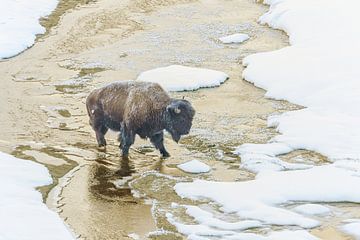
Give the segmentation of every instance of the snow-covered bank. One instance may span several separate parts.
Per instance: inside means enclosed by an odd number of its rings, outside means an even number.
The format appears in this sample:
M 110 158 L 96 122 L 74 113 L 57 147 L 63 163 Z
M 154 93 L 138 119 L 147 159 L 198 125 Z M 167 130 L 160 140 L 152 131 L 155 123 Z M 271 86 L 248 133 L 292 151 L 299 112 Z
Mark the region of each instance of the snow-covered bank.
M 185 66 L 177 65 L 170 65 L 172 66 L 158 68 L 143 72 L 138 76 L 137 80 L 142 81 L 151 82 L 155 82 L 161 85 L 165 90 L 170 91 L 190 91 L 200 89 L 198 88 L 214 87 L 218 86 L 226 80 L 227 80 L 229 76 L 222 72 L 209 69 L 189 67 Z
M 356 107 L 360 104 L 360 63 L 358 59 L 360 55 L 360 30 L 355 25 L 360 22 L 360 16 L 355 12 L 360 6 L 360 2 L 355 0 L 331 1 L 320 0 L 315 2 L 310 0 L 265 0 L 265 3 L 270 4 L 270 11 L 260 18 L 260 22 L 285 31 L 289 34 L 291 46 L 275 51 L 250 55 L 244 59 L 244 63 L 247 67 L 242 74 L 244 78 L 267 91 L 266 96 L 277 99 L 283 99 L 307 107 L 302 110 L 290 112 L 269 119 L 269 125 L 275 127 L 282 134 L 273 139 L 277 142 L 283 142 L 293 149 L 302 148 L 319 152 L 333 160 L 342 159 L 360 159 L 360 149 L 358 145 L 360 141 L 360 129 L 357 125 L 360 121 L 360 108 Z
M 1 0 L 0 29 L 0 59 L 11 57 L 21 52 L 34 44 L 36 34 L 40 34 L 45 32 L 45 29 L 39 24 L 39 19 L 48 15 L 54 10 L 59 0 L 16 0 L 18 1 L 10 0 Z
M 358 219 L 351 219 L 346 222 L 349 222 L 342 227 L 343 231 L 353 236 L 357 239 L 360 239 L 360 220 Z
M 74 239 L 72 235 L 57 214 L 49 210 L 43 202 L 41 193 L 34 189 L 37 187 L 52 184 L 52 180 L 46 168 L 39 164 L 29 161 L 21 160 L 9 155 L 0 152 L 0 239 L 15 239 L 13 240 L 34 239 L 41 240 L 56 239 L 63 240 L 70 239 Z
M 241 219 L 247 219 L 236 223 L 226 222 L 214 217 L 211 213 L 204 210 L 198 211 L 192 214 L 187 213 L 192 216 L 197 220 L 198 224 L 192 225 L 180 224 L 173 220 L 174 225 L 181 229 L 185 234 L 193 234 L 192 229 L 197 228 L 202 229 L 217 230 L 217 236 L 226 236 L 230 239 L 244 239 L 236 232 L 229 232 L 228 225 L 233 225 L 232 230 L 243 230 L 242 226 L 249 220 L 258 221 L 266 225 L 288 226 L 295 225 L 305 229 L 317 227 L 321 224 L 319 221 L 315 220 L 308 216 L 312 214 L 323 214 L 328 213 L 328 209 L 322 208 L 320 205 L 304 206 L 293 209 L 283 208 L 297 202 L 360 202 L 360 193 L 354 190 L 360 183 L 360 163 L 356 163 L 351 170 L 346 168 L 346 165 L 335 164 L 326 166 L 315 167 L 305 170 L 299 170 L 276 172 L 270 172 L 258 174 L 255 180 L 242 182 L 215 182 L 199 180 L 189 183 L 180 183 L 175 186 L 175 190 L 180 196 L 196 200 L 205 198 L 213 201 L 220 205 L 220 210 L 227 214 L 234 213 Z M 202 221 L 203 216 L 207 216 L 208 221 Z M 197 234 L 203 236 L 207 236 L 207 232 Z

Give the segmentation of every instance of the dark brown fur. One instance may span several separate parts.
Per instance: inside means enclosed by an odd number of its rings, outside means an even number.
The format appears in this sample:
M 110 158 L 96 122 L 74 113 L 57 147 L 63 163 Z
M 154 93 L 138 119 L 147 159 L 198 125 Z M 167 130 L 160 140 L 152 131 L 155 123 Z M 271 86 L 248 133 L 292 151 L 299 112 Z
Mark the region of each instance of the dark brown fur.
M 171 99 L 167 93 L 157 83 L 152 83 L 129 81 L 116 82 L 99 89 L 94 90 L 88 97 L 86 103 L 88 114 L 90 118 L 90 124 L 95 132 L 99 146 L 105 146 L 106 142 L 104 136 L 108 129 L 121 132 L 120 137 L 121 142 L 120 146 L 124 156 L 128 156 L 128 149 L 134 142 L 136 133 L 143 138 L 149 137 L 154 146 L 159 150 L 164 157 L 169 156 L 163 144 L 163 130 L 166 129 L 172 136 L 176 142 L 180 139 L 181 135 L 188 134 L 192 124 L 192 120 L 195 112 L 188 101 L 184 100 Z

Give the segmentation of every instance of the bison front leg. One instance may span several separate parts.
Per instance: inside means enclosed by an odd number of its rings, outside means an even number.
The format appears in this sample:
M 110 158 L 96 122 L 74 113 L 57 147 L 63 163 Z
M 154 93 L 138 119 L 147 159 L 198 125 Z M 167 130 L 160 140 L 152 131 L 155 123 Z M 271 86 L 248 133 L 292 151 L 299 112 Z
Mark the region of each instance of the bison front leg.
M 103 147 L 106 146 L 107 143 L 106 142 L 105 137 L 104 137 L 108 130 L 108 128 L 107 127 L 103 125 L 98 125 L 100 126 L 96 126 L 94 129 L 96 136 L 96 137 L 98 144 L 99 147 Z
M 151 137 L 150 136 L 150 140 L 155 147 L 157 149 L 158 149 L 164 158 L 169 157 L 170 155 L 166 150 L 164 146 L 163 140 L 164 142 L 164 136 L 163 132 L 156 134 Z
M 134 143 L 135 139 L 135 133 L 131 130 L 127 129 L 126 127 L 122 127 L 121 136 L 121 140 L 120 147 L 122 151 L 122 157 L 128 157 L 129 151 L 130 146 Z

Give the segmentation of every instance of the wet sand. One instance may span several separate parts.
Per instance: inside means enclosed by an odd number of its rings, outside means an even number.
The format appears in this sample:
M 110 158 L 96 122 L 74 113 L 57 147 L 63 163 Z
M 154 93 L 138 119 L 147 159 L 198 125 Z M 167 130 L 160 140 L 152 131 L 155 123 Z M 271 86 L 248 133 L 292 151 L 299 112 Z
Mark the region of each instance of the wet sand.
M 268 8 L 249 0 L 205 0 L 201 1 L 181 0 L 138 0 L 128 1 L 100 0 L 96 1 L 84 1 L 75 8 L 74 1 L 64 1 L 55 14 L 44 24 L 49 30 L 33 47 L 16 57 L 0 63 L 1 82 L 3 87 L 0 91 L 0 150 L 16 156 L 45 164 L 49 169 L 54 179 L 54 185 L 40 188 L 49 207 L 56 210 L 80 239 L 130 239 L 129 234 L 135 233 L 143 239 L 150 232 L 159 229 L 168 230 L 159 234 L 149 234 L 151 239 L 183 239 L 165 219 L 164 212 L 171 212 L 181 220 L 192 222 L 183 212 L 171 208 L 171 202 L 187 203 L 176 195 L 172 188 L 177 181 L 190 181 L 195 178 L 228 181 L 253 179 L 253 174 L 239 168 L 240 158 L 232 154 L 233 147 L 249 142 L 264 143 L 277 134 L 273 129 L 267 128 L 266 120 L 269 115 L 300 108 L 286 102 L 263 98 L 264 91 L 242 80 L 241 58 L 253 53 L 278 49 L 288 45 L 288 39 L 284 33 L 260 25 L 255 21 Z M 194 92 L 172 93 L 175 98 L 184 96 L 192 102 L 197 112 L 192 132 L 177 145 L 167 135 L 165 144 L 172 156 L 163 161 L 149 143 L 138 139 L 131 150 L 129 162 L 121 162 L 115 133 L 107 134 L 108 146 L 106 153 L 97 149 L 94 133 L 88 124 L 84 102 L 86 96 L 94 88 L 115 80 L 135 79 L 138 74 L 146 70 L 171 64 L 179 64 L 209 68 L 226 72 L 231 78 L 218 88 L 198 90 Z M 326 220 L 323 228 L 313 229 L 314 234 L 325 239 L 349 239 L 335 227 L 342 219 L 359 216 L 355 203 L 344 206 L 334 205 L 345 216 L 336 216 Z M 177 169 L 175 165 L 195 158 L 204 161 L 213 168 L 211 173 L 200 175 L 187 174 Z M 288 161 L 304 158 L 320 165 L 328 160 L 321 155 L 306 151 L 297 151 L 282 157 Z M 252 39 L 240 45 L 222 45 L 217 38 L 237 32 L 248 33 Z M 58 186 L 48 193 L 59 182 Z

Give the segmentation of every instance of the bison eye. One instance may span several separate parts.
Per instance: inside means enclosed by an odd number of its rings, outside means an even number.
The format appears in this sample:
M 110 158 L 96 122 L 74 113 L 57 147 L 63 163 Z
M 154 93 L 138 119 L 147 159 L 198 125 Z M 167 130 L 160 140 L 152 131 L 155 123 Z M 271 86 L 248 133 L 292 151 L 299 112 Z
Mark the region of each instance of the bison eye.
M 173 113 L 177 114 L 181 113 L 181 109 L 178 107 L 173 106 L 169 105 L 171 106 L 167 106 L 166 110 L 171 113 Z

